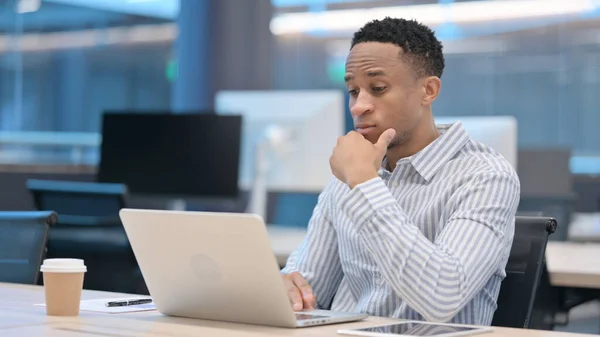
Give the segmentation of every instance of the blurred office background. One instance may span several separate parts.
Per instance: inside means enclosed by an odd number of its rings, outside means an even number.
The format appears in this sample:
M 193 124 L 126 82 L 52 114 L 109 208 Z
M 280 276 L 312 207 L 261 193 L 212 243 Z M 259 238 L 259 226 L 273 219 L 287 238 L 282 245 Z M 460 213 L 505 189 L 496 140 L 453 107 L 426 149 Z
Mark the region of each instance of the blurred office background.
M 558 157 L 569 161 L 555 164 L 578 176 L 562 184 L 595 183 L 588 175 L 600 174 L 600 135 L 597 131 L 600 115 L 597 110 L 600 71 L 597 9 L 592 0 L 564 1 L 490 1 L 423 1 L 259 0 L 246 1 L 114 0 L 1 0 L 0 5 L 0 161 L 5 164 L 58 165 L 93 173 L 100 159 L 102 113 L 112 110 L 145 111 L 207 111 L 214 108 L 214 94 L 221 90 L 278 90 L 331 89 L 345 92 L 343 80 L 344 62 L 352 32 L 369 18 L 381 14 L 414 17 L 432 26 L 443 43 L 447 62 L 442 93 L 434 108 L 436 116 L 474 116 L 507 115 L 516 117 L 518 128 L 518 144 L 521 149 L 543 149 L 561 152 Z M 447 18 L 448 6 L 479 3 L 484 7 L 456 12 L 455 18 Z M 301 226 L 307 221 L 307 215 L 291 213 L 285 222 Z M 582 211 L 595 211 L 599 201 L 587 199 L 578 204 Z M 544 194 L 544 186 L 525 183 L 525 194 Z M 571 193 L 562 186 L 563 191 L 548 191 L 549 195 Z M 345 129 L 352 128 L 347 110 Z M 359 9 L 359 17 L 350 12 Z
M 555 240 L 568 240 L 571 223 L 582 222 L 583 233 L 594 233 L 600 206 L 600 94 L 600 5 L 597 1 L 577 0 L 469 1 L 429 0 L 0 0 L 0 210 L 31 210 L 42 207 L 34 192 L 52 187 L 28 185 L 31 180 L 96 182 L 101 156 L 103 118 L 107 112 L 210 113 L 216 110 L 218 93 L 253 91 L 271 92 L 315 90 L 338 93 L 343 99 L 341 133 L 352 128 L 343 81 L 345 59 L 353 31 L 370 19 L 384 15 L 414 17 L 434 28 L 445 49 L 446 64 L 441 95 L 433 108 L 438 117 L 467 116 L 511 116 L 516 122 L 516 167 L 523 185 L 520 212 L 551 215 L 560 222 Z M 305 227 L 317 198 L 318 188 L 268 188 L 266 221 L 288 226 Z M 213 209 L 243 211 L 248 208 L 248 184 L 241 184 L 241 195 L 216 204 L 199 194 L 179 205 L 189 209 Z M 133 198 L 133 206 L 156 207 L 163 204 L 155 199 Z M 124 239 L 101 231 L 108 241 Z M 252 119 L 251 110 L 260 113 L 260 103 L 243 116 Z

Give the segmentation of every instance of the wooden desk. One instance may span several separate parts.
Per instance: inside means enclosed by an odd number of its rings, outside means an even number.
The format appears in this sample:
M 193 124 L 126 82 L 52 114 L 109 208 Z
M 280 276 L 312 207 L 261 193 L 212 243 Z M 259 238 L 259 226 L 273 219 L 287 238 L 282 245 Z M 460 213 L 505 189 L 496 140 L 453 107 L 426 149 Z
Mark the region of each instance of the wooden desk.
M 122 336 L 126 337 L 157 336 L 183 337 L 192 336 L 231 337 L 242 336 L 246 337 L 259 336 L 340 336 L 335 332 L 341 328 L 353 328 L 373 325 L 393 323 L 393 320 L 381 318 L 370 318 L 361 322 L 297 329 L 288 329 L 181 318 L 163 316 L 156 311 L 121 314 L 108 314 L 82 311 L 78 317 L 51 317 L 46 315 L 44 307 L 36 307 L 32 304 L 43 303 L 44 299 L 43 288 L 38 286 L 29 286 L 0 283 L 0 335 L 4 337 L 23 336 L 67 337 L 74 336 Z M 491 337 L 509 336 L 514 337 L 558 337 L 577 336 L 573 334 L 547 331 L 495 328 L 494 332 L 484 335 Z M 93 299 L 128 295 L 88 291 L 84 291 L 82 295 L 83 299 Z
M 600 289 L 600 243 L 560 242 L 550 241 L 547 246 L 546 253 L 547 265 L 550 276 L 551 284 L 554 286 Z
M 552 241 L 547 244 L 546 256 L 548 268 L 552 285 L 566 287 L 589 288 L 600 289 L 600 243 L 590 243 L 558 242 Z M 288 257 L 300 244 L 306 234 L 306 229 L 278 227 L 279 226 L 269 226 L 268 229 L 273 248 L 280 265 L 284 265 Z

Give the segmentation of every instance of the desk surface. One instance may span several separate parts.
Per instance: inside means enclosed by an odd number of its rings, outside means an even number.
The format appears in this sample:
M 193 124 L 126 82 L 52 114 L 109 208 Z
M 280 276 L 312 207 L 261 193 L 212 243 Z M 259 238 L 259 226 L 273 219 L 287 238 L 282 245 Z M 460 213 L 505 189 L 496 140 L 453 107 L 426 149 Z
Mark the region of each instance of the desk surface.
M 560 242 L 552 241 L 548 243 L 546 254 L 547 263 L 552 285 L 559 286 L 589 288 L 600 289 L 600 264 L 598 261 L 600 258 L 600 243 L 566 242 Z M 273 249 L 281 266 L 284 265 L 287 258 L 301 243 L 306 233 L 306 229 L 289 228 L 274 226 L 269 226 L 268 229 Z
M 156 311 L 121 314 L 108 314 L 82 311 L 78 317 L 48 317 L 43 307 L 37 307 L 33 304 L 44 302 L 43 287 L 0 283 L 0 335 L 4 337 L 13 336 L 44 336 L 49 337 L 90 336 L 123 336 L 128 337 L 151 336 L 210 336 L 214 337 L 225 336 L 229 337 L 246 336 L 340 336 L 335 332 L 341 328 L 354 328 L 395 322 L 393 320 L 381 318 L 370 318 L 361 322 L 297 329 L 288 329 L 181 318 L 163 316 Z M 557 332 L 500 328 L 494 328 L 494 332 L 485 335 L 491 337 L 503 336 L 520 337 L 560 337 L 575 336 L 575 334 Z M 82 299 L 93 299 L 126 296 L 128 295 L 91 291 L 83 291 Z
M 552 241 L 547 244 L 546 255 L 547 265 L 552 285 L 557 286 L 588 288 L 600 289 L 600 243 L 559 242 Z

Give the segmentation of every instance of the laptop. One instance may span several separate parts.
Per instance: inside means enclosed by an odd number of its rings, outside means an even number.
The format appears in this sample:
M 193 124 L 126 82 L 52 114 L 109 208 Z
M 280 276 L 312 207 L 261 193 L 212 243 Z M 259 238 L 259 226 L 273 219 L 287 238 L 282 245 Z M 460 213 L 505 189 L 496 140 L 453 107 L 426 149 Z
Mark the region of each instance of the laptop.
M 355 321 L 367 318 L 367 314 L 357 313 L 335 312 L 324 310 L 293 311 L 280 273 L 280 269 L 270 243 L 266 227 L 261 217 L 253 214 L 126 209 L 121 209 L 120 217 L 150 294 L 158 311 L 163 315 L 271 326 L 294 328 Z

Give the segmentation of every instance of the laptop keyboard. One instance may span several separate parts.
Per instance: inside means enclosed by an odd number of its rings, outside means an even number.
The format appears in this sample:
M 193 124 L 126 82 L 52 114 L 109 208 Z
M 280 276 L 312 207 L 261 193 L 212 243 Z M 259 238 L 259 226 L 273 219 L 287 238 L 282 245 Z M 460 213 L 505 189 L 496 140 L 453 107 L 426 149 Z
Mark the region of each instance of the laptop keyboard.
M 330 316 L 316 315 L 296 313 L 295 315 L 297 320 L 315 319 L 328 318 Z

